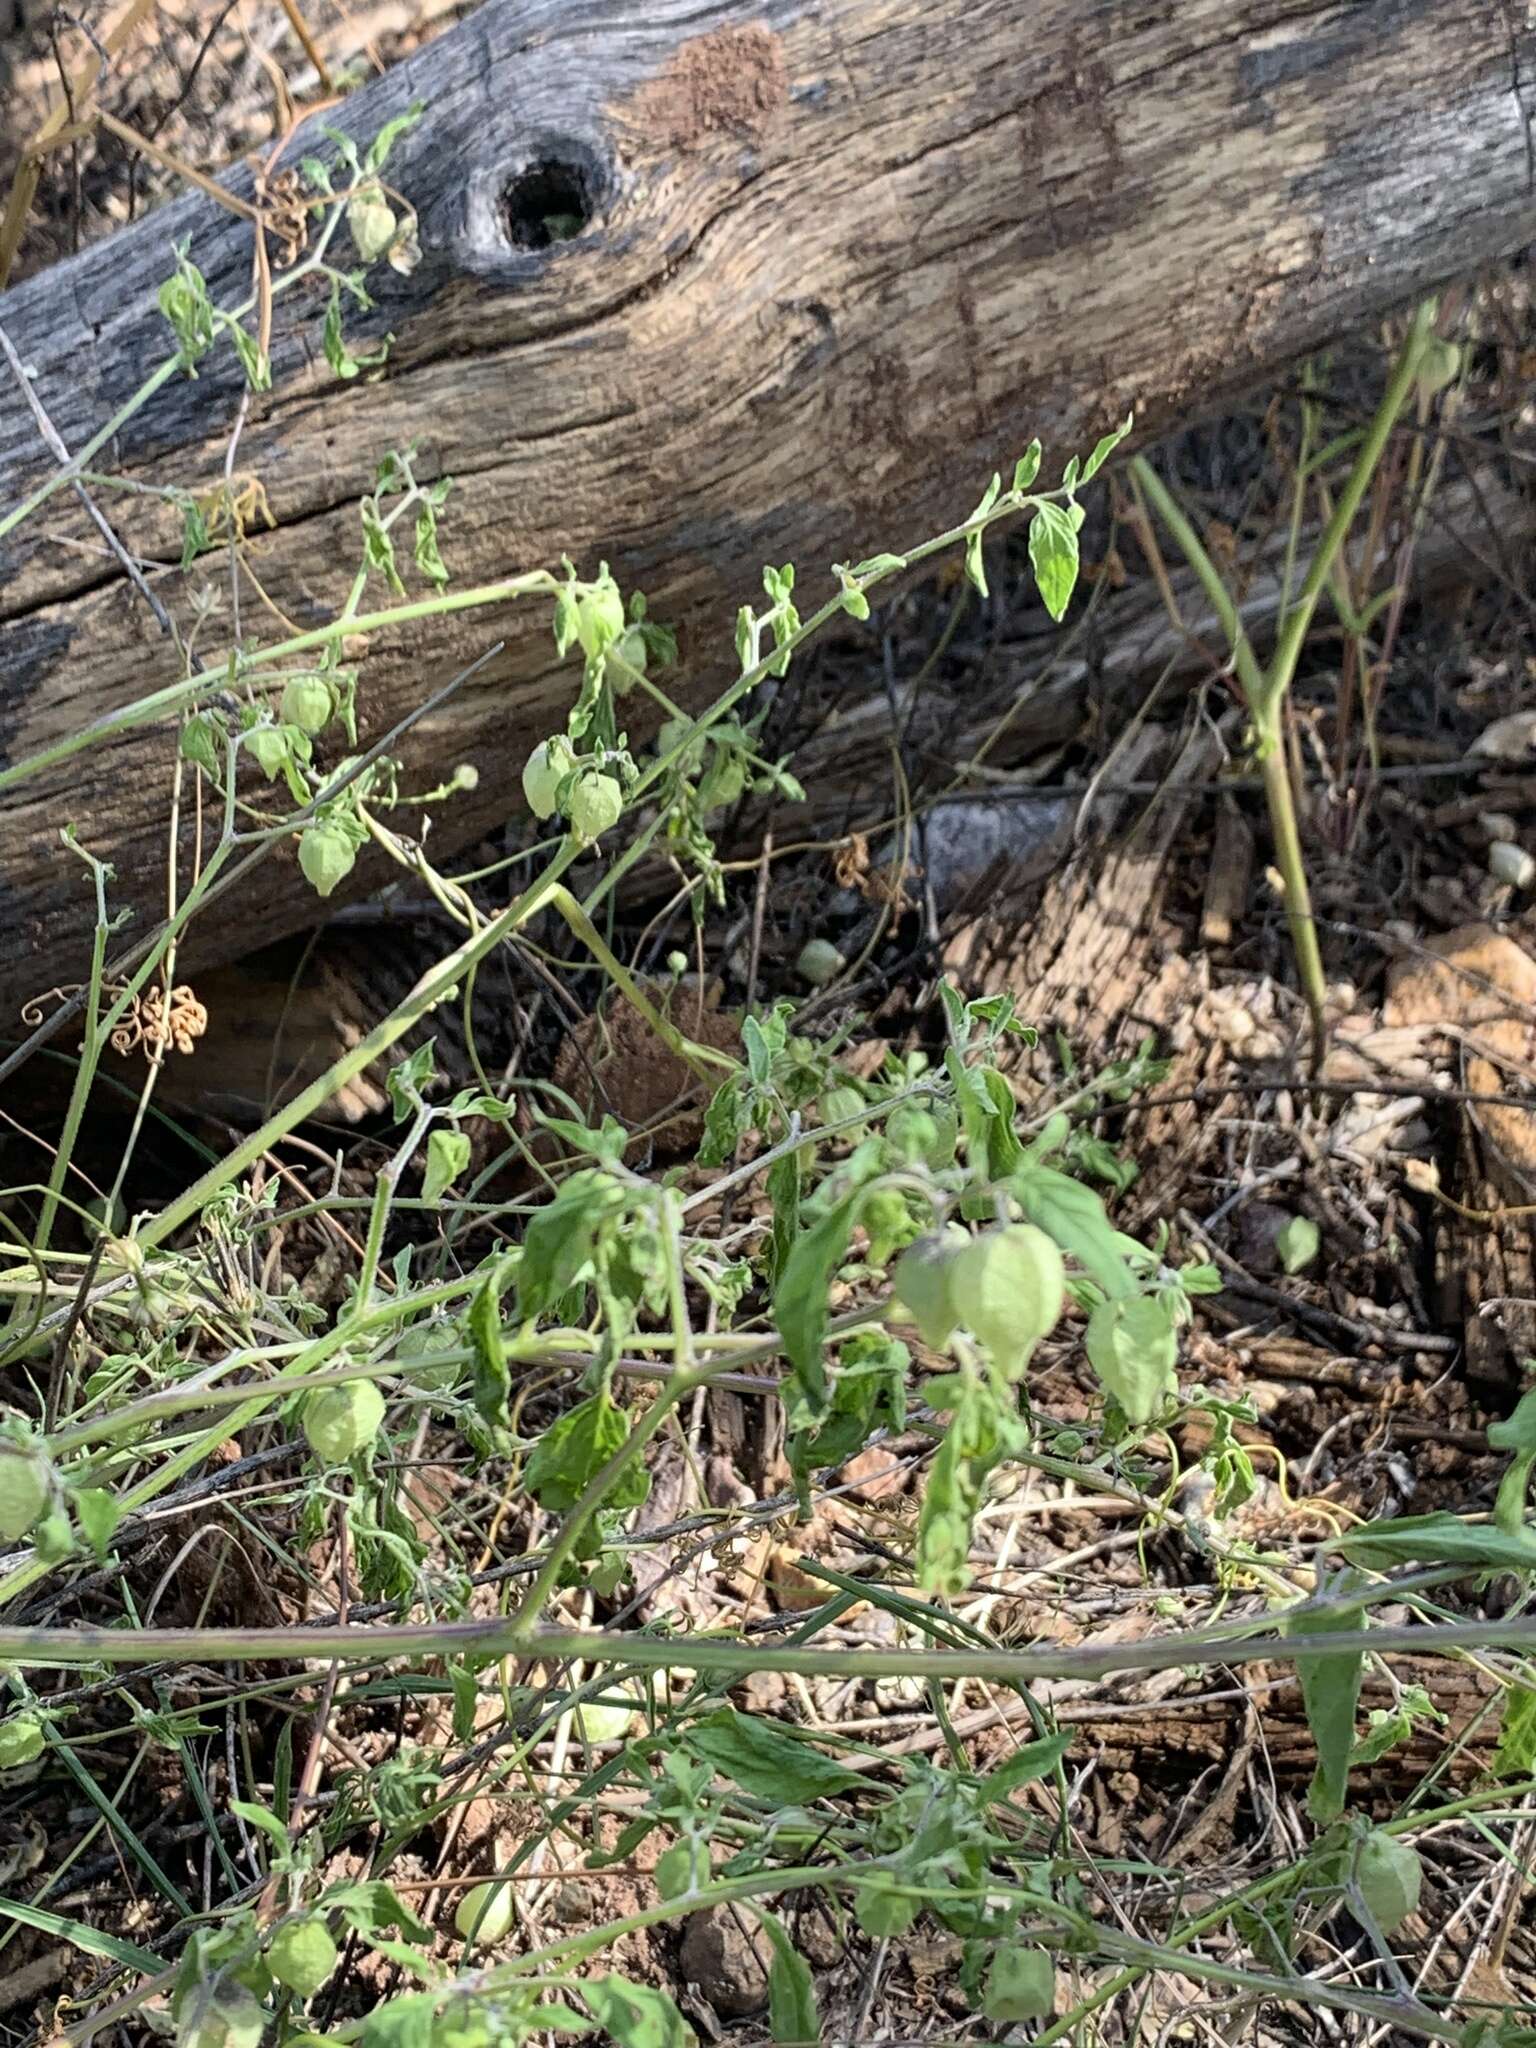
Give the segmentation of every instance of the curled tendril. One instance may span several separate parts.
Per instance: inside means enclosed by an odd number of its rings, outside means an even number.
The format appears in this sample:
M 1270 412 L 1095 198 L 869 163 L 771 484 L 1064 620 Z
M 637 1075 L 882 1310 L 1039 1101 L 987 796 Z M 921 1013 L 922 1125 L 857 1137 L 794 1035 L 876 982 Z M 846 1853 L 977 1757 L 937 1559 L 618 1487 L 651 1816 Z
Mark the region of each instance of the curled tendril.
M 142 1048 L 150 1059 L 168 1049 L 189 1056 L 207 1027 L 208 1012 L 190 985 L 181 984 L 168 993 L 157 985 L 127 999 L 128 1008 L 109 1039 L 114 1052 L 126 1056 Z M 30 1029 L 43 1024 L 48 1006 L 77 996 L 83 984 L 59 985 L 32 998 L 20 1009 L 21 1022 Z M 115 1002 L 128 995 L 124 983 L 103 985 L 103 993 Z
M 111 1035 L 112 1049 L 123 1057 L 141 1049 L 152 1058 L 168 1049 L 190 1056 L 207 1027 L 207 1011 L 190 986 L 182 984 L 168 992 L 155 986 L 132 998 L 123 1018 Z

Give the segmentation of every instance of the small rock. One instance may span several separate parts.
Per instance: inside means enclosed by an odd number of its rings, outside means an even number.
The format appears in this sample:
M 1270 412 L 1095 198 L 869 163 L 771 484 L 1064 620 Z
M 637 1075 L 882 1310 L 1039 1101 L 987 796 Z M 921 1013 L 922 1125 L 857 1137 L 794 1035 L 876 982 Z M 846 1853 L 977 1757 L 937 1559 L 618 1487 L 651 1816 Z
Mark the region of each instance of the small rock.
M 768 1970 L 773 1954 L 768 1938 L 746 1913 L 739 1918 L 729 1906 L 721 1906 L 693 1913 L 685 1924 L 680 1955 L 683 1974 L 719 2014 L 741 2018 L 762 2009 L 768 1998 Z
M 1489 870 L 1496 879 L 1519 889 L 1527 889 L 1536 878 L 1536 858 L 1523 848 L 1506 840 L 1495 840 L 1488 846 L 1487 859 Z
M 1493 721 L 1473 743 L 1469 751 L 1473 755 L 1507 761 L 1526 761 L 1536 743 L 1536 712 L 1523 711 Z
M 579 1878 L 569 1878 L 561 1882 L 555 1892 L 552 1903 L 552 1911 L 556 1920 L 564 1926 L 591 1926 L 601 1918 L 597 1908 L 597 1900 L 593 1887 Z
M 865 1502 L 873 1502 L 904 1492 L 911 1476 L 906 1462 L 890 1443 L 867 1447 L 845 1462 L 840 1471 L 840 1484 L 856 1498 Z

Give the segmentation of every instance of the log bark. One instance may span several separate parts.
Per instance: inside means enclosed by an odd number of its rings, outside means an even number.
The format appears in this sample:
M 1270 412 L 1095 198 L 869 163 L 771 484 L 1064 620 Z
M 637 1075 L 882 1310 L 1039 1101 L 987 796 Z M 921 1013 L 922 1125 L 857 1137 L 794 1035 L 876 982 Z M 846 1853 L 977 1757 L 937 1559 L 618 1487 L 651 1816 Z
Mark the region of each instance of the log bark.
M 360 547 L 358 508 L 382 453 L 415 442 L 421 474 L 456 477 L 443 544 L 457 584 L 469 586 L 571 555 L 586 567 L 603 557 L 684 632 L 684 695 L 705 698 L 729 675 L 729 625 L 765 560 L 821 563 L 911 541 L 965 514 L 983 477 L 1037 432 L 1060 458 L 1133 409 L 1143 435 L 1445 277 L 1516 247 L 1536 231 L 1530 119 L 1536 28 L 1492 0 L 1138 0 L 991 0 L 948 25 L 918 0 L 723 0 L 705 13 L 674 0 L 494 0 L 346 106 L 339 123 L 363 139 L 419 98 L 429 111 L 391 157 L 390 178 L 418 207 L 424 259 L 409 280 L 387 273 L 356 341 L 395 337 L 382 374 L 341 384 L 320 359 L 318 305 L 280 300 L 272 345 L 274 389 L 250 402 L 235 468 L 260 479 L 275 525 L 248 536 L 243 628 L 268 633 L 264 597 L 303 631 L 334 618 Z M 181 664 L 84 512 L 64 490 L 0 545 L 0 1004 L 85 975 L 95 903 L 61 825 L 117 868 L 112 902 L 150 926 L 165 899 L 174 722 L 129 731 L 50 770 L 26 771 L 38 749 L 179 676 Z M 7 294 L 0 322 L 65 447 L 78 449 L 167 351 L 154 294 L 184 238 L 220 306 L 239 302 L 252 272 L 251 224 L 196 195 Z M 412 777 L 474 761 L 480 786 L 442 815 L 433 844 L 446 854 L 517 812 L 520 763 L 568 699 L 542 609 L 458 615 L 374 638 L 362 667 L 364 740 L 386 732 L 440 678 L 502 636 L 506 650 L 404 749 Z M 221 479 L 242 387 L 227 345 L 126 423 L 100 463 L 126 481 L 207 490 Z M 285 847 L 194 936 L 185 963 L 233 954 L 314 920 L 315 902 Z M 55 466 L 18 379 L 0 363 L 0 507 L 14 504 Z M 209 602 L 198 657 L 228 644 L 229 565 L 216 555 L 151 580 L 183 631 Z M 155 499 L 101 494 L 137 553 L 174 565 L 180 533 Z M 551 194 L 585 218 L 572 239 L 530 248 L 525 224 Z M 183 879 L 206 820 L 177 824 Z

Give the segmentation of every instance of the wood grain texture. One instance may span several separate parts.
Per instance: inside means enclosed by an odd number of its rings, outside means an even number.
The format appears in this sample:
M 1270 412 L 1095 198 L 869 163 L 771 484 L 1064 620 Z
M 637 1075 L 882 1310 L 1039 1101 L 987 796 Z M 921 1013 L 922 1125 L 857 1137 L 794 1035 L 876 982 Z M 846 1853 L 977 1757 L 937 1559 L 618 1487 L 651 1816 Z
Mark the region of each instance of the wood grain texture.
M 1061 456 L 1134 408 L 1143 434 L 1435 281 L 1516 246 L 1536 231 L 1528 95 L 1536 75 L 1536 30 L 1495 0 L 986 0 L 945 22 L 919 0 L 778 0 L 697 8 L 677 0 L 494 0 L 346 106 L 340 124 L 364 138 L 418 97 L 430 110 L 391 158 L 390 177 L 419 207 L 424 260 L 409 281 L 387 272 L 357 338 L 395 335 L 385 374 L 351 386 L 334 381 L 318 350 L 319 304 L 279 301 L 272 392 L 251 405 L 238 466 L 262 477 L 277 526 L 250 541 L 251 568 L 301 629 L 334 617 L 359 548 L 357 504 L 383 451 L 416 442 L 421 473 L 458 478 L 443 543 L 456 583 L 478 583 L 557 559 L 607 560 L 683 630 L 688 692 L 704 697 L 729 676 L 729 623 L 767 560 L 796 559 L 814 595 L 830 559 L 911 541 L 966 512 L 986 474 L 1036 432 Z M 66 821 L 118 868 L 116 900 L 150 923 L 164 900 L 173 728 L 131 732 L 0 798 L 0 1003 L 84 973 L 91 897 L 57 833 Z M 82 512 L 63 492 L 0 545 L 0 767 L 176 676 L 175 659 Z M 222 305 L 248 288 L 251 227 L 199 197 L 179 203 L 0 299 L 0 318 L 65 444 L 78 448 L 167 350 L 153 295 L 183 237 Z M 410 743 L 412 772 L 473 760 L 481 783 L 436 829 L 442 853 L 516 811 L 521 760 L 567 699 L 542 610 L 468 614 L 375 641 L 362 669 L 363 737 L 382 733 L 444 673 L 504 635 L 506 654 Z M 228 350 L 168 386 L 119 435 L 108 466 L 125 477 L 204 489 L 217 482 L 240 390 Z M 312 920 L 315 905 L 286 849 L 196 937 L 187 961 L 232 953 Z M 501 196 L 523 168 L 550 158 L 580 167 L 593 217 L 574 241 L 531 251 L 509 241 Z M 0 381 L 0 507 L 43 479 L 51 463 L 21 392 Z M 210 596 L 228 607 L 228 568 L 214 557 L 155 586 L 184 626 Z M 149 499 L 111 498 L 120 529 L 141 554 L 173 561 L 180 541 Z M 199 631 L 205 659 L 228 631 L 227 609 Z M 272 624 L 248 600 L 247 631 Z

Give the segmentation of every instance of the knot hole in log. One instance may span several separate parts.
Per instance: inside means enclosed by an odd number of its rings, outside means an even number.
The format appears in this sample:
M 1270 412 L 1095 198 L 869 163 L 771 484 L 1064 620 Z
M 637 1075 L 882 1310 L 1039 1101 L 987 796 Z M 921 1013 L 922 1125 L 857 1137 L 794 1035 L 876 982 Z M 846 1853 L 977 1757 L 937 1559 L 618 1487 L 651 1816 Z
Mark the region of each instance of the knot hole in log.
M 515 250 L 540 250 L 575 238 L 592 223 L 601 208 L 610 179 L 592 149 L 571 137 L 546 142 L 513 173 L 501 190 L 500 211 L 507 240 Z

